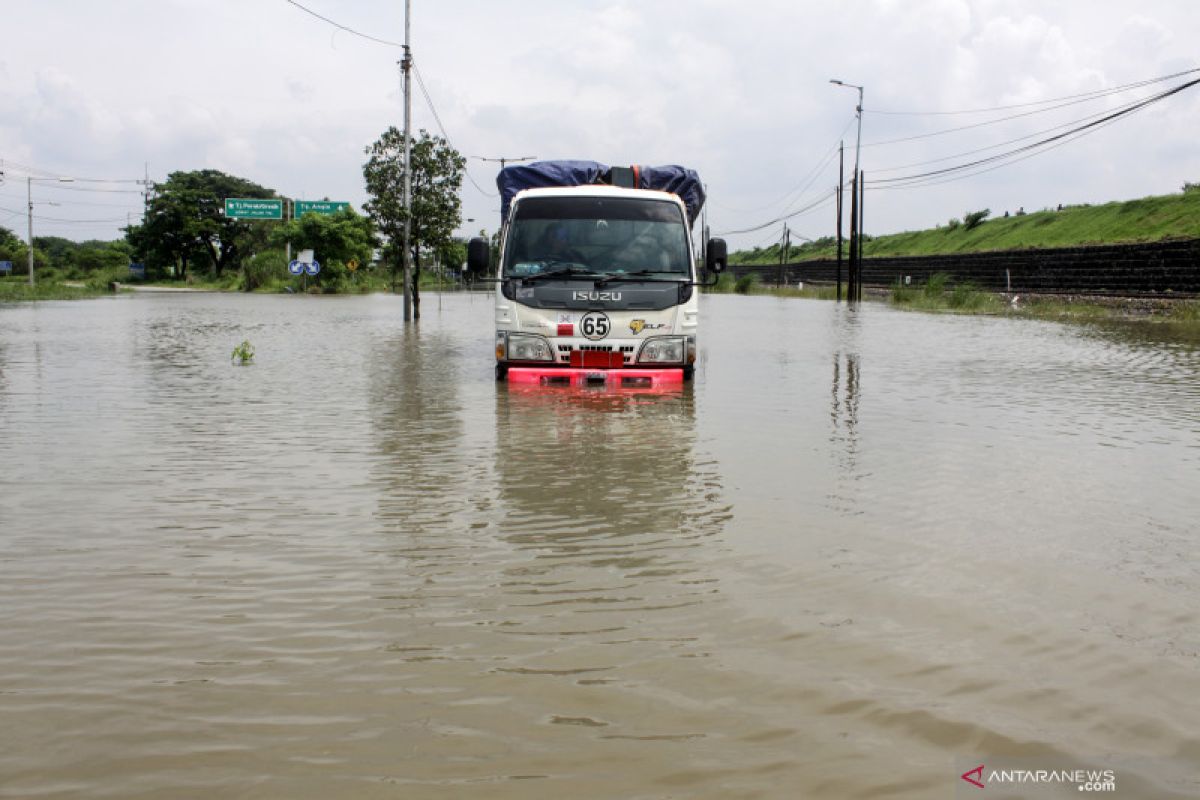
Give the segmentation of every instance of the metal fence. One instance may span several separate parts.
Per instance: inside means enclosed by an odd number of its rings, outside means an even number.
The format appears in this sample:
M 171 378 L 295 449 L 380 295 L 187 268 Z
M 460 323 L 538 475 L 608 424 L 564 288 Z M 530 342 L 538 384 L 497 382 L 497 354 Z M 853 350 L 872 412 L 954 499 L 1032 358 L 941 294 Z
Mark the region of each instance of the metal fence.
M 923 284 L 934 273 L 948 273 L 951 284 L 969 282 L 984 290 L 1042 293 L 1071 293 L 1105 295 L 1200 295 L 1200 239 L 1165 242 L 929 256 L 864 258 L 862 276 L 864 286 L 887 287 L 907 281 L 913 285 Z M 835 282 L 837 263 L 834 259 L 788 263 L 782 268 L 783 280 L 794 287 L 798 282 L 823 284 Z M 731 265 L 730 270 L 737 277 L 756 272 L 764 285 L 775 285 L 781 272 L 777 264 Z M 842 275 L 845 282 L 848 262 L 843 261 Z

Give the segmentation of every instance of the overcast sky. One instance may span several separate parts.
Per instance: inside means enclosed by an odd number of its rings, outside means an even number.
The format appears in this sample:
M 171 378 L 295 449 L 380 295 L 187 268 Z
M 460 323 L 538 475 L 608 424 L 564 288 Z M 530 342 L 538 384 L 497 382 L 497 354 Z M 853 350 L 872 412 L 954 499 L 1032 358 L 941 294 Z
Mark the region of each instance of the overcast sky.
M 852 159 L 856 92 L 829 84 L 830 77 L 865 85 L 862 164 L 868 179 L 866 231 L 875 234 L 932 226 L 977 208 L 1012 211 L 1176 192 L 1184 181 L 1200 181 L 1200 87 L 1190 89 L 1058 149 L 989 172 L 917 188 L 872 190 L 870 180 L 944 168 L 1020 146 L 1199 75 L 1194 74 L 1038 113 L 1041 105 L 977 114 L 906 116 L 884 111 L 958 111 L 1019 105 L 1083 94 L 1197 68 L 1200 16 L 1195 0 L 908 0 L 785 1 L 411 0 L 414 60 L 452 144 L 465 156 L 591 159 L 611 164 L 682 164 L 696 169 L 709 187 L 709 225 L 714 233 L 750 228 L 817 203 L 789 223 L 798 236 L 817 237 L 834 231 L 833 206 L 820 204 L 837 182 L 836 143 L 842 138 Z M 0 0 L 4 34 L 0 58 L 0 224 L 25 236 L 26 174 L 90 178 L 164 178 L 171 171 L 216 168 L 299 198 L 363 201 L 362 152 L 389 125 L 403 126 L 397 49 L 342 32 L 281 0 Z M 35 184 L 35 234 L 113 239 L 141 201 L 136 184 Z M 403 42 L 403 0 L 298 0 L 317 13 L 380 39 Z M 496 164 L 470 158 L 463 192 L 465 229 L 497 228 Z M 728 238 L 737 247 L 778 240 L 782 222 Z M 440 130 L 414 81 L 414 129 Z M 1020 114 L 1009 121 L 893 144 L 875 144 Z M 1049 130 L 996 149 L 955 156 Z

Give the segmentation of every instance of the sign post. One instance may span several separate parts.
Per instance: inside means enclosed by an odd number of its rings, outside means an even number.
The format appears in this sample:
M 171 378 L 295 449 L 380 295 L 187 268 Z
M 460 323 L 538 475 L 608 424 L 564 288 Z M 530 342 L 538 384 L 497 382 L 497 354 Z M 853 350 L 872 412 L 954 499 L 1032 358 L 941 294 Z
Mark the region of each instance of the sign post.
M 300 251 L 297 258 L 289 263 L 289 272 L 294 275 L 303 275 L 302 291 L 306 292 L 307 288 L 307 276 L 311 275 L 316 276 L 320 271 L 320 264 L 313 256 L 313 249 Z

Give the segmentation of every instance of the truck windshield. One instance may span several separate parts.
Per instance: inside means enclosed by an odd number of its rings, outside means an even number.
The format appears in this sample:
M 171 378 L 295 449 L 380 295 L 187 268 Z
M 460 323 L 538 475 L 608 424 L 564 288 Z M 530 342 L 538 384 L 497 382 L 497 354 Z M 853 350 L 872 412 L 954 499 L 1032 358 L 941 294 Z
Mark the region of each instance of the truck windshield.
M 634 273 L 646 280 L 666 279 L 677 280 L 690 274 L 684 219 L 680 207 L 668 201 L 652 199 L 576 197 L 525 199 L 516 204 L 507 238 L 503 277 L 526 277 L 569 268 L 593 273 L 616 276 Z

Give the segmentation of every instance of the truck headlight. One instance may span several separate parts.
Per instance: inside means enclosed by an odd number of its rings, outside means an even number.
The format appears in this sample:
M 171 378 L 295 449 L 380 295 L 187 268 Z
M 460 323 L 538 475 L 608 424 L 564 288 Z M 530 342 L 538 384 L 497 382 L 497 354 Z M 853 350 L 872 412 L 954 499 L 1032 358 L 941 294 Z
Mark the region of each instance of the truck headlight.
M 507 337 L 507 360 L 524 361 L 549 361 L 553 358 L 550 346 L 547 340 L 543 337 L 531 335 L 509 333 Z
M 684 362 L 686 347 L 685 337 L 660 337 L 647 340 L 642 346 L 637 359 L 638 363 L 680 364 Z

